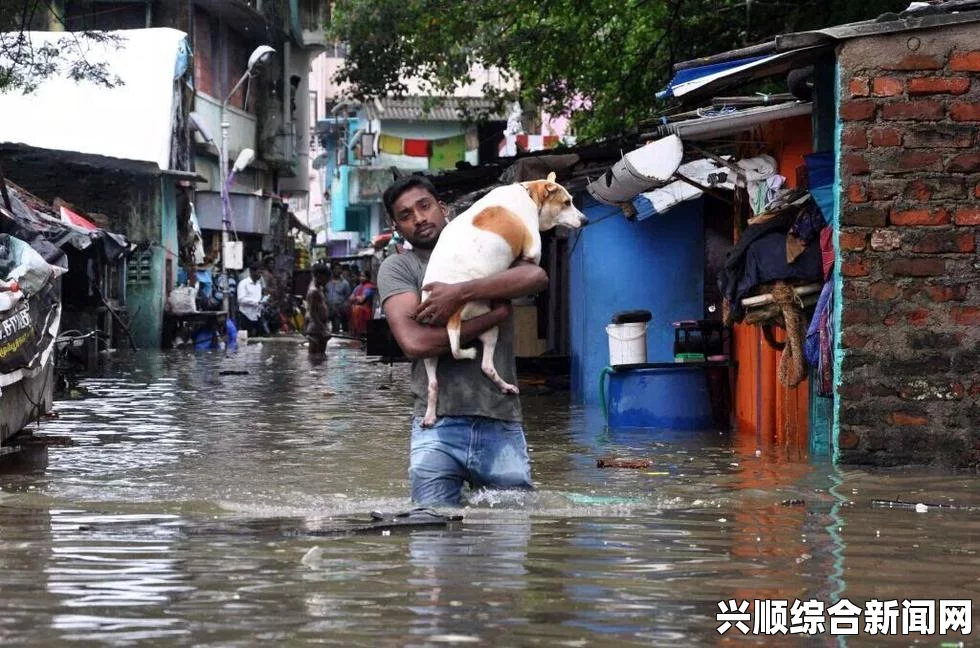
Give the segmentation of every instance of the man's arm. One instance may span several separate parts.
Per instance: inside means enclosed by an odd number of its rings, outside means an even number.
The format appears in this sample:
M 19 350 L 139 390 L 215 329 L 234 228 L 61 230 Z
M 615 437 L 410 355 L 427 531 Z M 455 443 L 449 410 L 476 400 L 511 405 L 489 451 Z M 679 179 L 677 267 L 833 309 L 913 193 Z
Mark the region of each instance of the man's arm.
M 414 316 L 419 304 L 419 296 L 411 292 L 404 292 L 393 295 L 384 301 L 383 307 L 390 328 L 402 351 L 411 359 L 435 357 L 448 353 L 450 349 L 448 334 L 444 326 L 430 326 L 419 324 Z M 461 326 L 461 344 L 465 344 L 491 328 L 505 321 L 512 311 L 508 301 L 502 305 L 495 305 L 492 311 L 486 314 L 463 322 Z
M 469 301 L 479 301 L 507 300 L 539 293 L 547 287 L 549 280 L 545 271 L 533 262 L 519 261 L 505 271 L 489 277 L 453 284 L 435 283 L 422 287 L 430 292 L 428 300 L 416 308 L 415 317 L 421 323 L 442 326 L 453 315 Z

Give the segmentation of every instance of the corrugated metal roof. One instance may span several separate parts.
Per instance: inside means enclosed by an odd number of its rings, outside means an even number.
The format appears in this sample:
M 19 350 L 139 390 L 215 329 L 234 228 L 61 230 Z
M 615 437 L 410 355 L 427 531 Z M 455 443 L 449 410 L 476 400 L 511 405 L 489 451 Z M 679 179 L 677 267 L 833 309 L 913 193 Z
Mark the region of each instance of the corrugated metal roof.
M 368 119 L 411 121 L 457 121 L 478 120 L 485 117 L 491 120 L 506 120 L 506 114 L 495 112 L 495 106 L 492 100 L 476 97 L 418 97 L 392 98 L 388 97 L 364 103 L 364 106 Z

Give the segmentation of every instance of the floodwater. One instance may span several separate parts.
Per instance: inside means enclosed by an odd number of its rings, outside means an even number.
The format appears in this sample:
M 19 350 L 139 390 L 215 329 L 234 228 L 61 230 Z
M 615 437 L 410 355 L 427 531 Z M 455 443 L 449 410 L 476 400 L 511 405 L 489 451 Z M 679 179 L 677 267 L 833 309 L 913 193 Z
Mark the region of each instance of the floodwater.
M 74 446 L 50 449 L 47 469 L 0 476 L 0 644 L 234 646 L 323 644 L 341 646 L 675 646 L 723 643 L 770 645 L 971 645 L 978 633 L 939 635 L 938 611 L 934 634 L 901 635 L 903 615 L 898 616 L 896 634 L 870 635 L 862 617 L 858 636 L 832 636 L 829 615 L 823 634 L 754 635 L 754 620 L 719 635 L 718 602 L 772 599 L 832 603 L 845 598 L 862 610 L 866 601 L 953 600 L 973 601 L 973 622 L 980 593 L 980 507 L 980 479 L 923 473 L 843 471 L 826 464 L 793 462 L 773 447 L 756 456 L 756 440 L 714 432 L 700 434 L 604 430 L 595 414 L 571 408 L 563 395 L 524 396 L 536 493 L 516 495 L 491 491 L 471 494 L 462 523 L 453 527 L 330 537 L 339 519 L 407 509 L 408 396 L 405 367 L 372 363 L 353 348 L 332 348 L 327 363 L 312 367 L 300 345 L 269 342 L 244 348 L 235 357 L 177 352 L 114 357 L 104 376 L 86 380 L 87 399 L 57 402 L 58 419 L 43 423 L 39 434 L 69 435 Z M 655 464 L 646 470 L 597 469 L 597 456 L 649 456 Z M 876 498 L 958 506 L 924 511 L 871 506 Z

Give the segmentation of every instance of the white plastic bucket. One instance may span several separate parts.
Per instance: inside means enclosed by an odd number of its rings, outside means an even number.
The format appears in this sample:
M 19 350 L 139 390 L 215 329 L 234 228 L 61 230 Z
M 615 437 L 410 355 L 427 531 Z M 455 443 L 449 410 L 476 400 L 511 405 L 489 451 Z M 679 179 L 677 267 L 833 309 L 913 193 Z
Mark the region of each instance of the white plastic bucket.
M 646 344 L 647 322 L 635 323 L 611 324 L 606 326 L 609 343 L 609 365 L 614 366 L 632 364 L 641 364 L 647 362 L 647 349 Z

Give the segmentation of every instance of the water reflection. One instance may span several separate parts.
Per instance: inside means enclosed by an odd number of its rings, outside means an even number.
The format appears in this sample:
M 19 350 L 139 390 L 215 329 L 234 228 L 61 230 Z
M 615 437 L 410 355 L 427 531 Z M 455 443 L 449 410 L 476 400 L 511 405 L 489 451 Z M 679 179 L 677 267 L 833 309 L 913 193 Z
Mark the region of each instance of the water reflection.
M 977 478 L 918 473 L 843 471 L 827 464 L 803 462 L 785 447 L 759 447 L 754 436 L 606 430 L 597 413 L 571 407 L 563 395 L 524 398 L 535 493 L 473 492 L 461 528 L 340 537 L 309 534 L 374 509 L 407 509 L 408 367 L 379 367 L 349 349 L 332 349 L 326 363 L 310 364 L 305 349 L 280 343 L 246 347 L 236 355 L 167 353 L 118 358 L 107 375 L 86 381 L 91 398 L 58 403 L 59 418 L 44 426 L 44 433 L 72 436 L 76 446 L 52 449 L 47 470 L 0 478 L 0 642 L 50 645 L 62 643 L 227 645 L 333 642 L 339 645 L 440 645 L 447 642 L 511 645 L 667 645 L 718 641 L 718 601 L 763 599 L 878 600 L 980 598 L 980 518 L 967 507 L 980 505 Z M 648 470 L 598 469 L 595 458 L 609 454 L 649 457 L 654 465 Z M 956 504 L 965 510 L 873 509 L 875 498 Z M 759 644 L 801 643 L 805 639 L 755 636 Z M 879 644 L 889 638 L 849 638 L 848 645 Z M 836 643 L 827 635 L 808 642 Z

